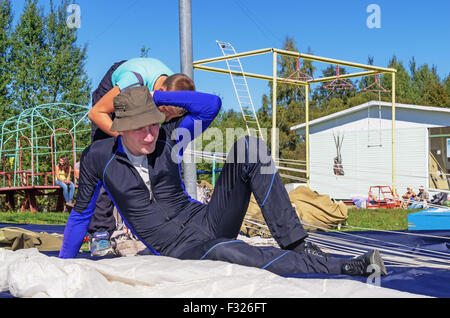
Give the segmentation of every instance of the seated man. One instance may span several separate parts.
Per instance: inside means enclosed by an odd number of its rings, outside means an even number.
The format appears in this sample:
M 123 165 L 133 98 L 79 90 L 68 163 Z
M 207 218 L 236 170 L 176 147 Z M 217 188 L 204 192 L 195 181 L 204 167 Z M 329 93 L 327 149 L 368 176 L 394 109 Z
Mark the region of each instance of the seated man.
M 429 199 L 429 195 L 427 191 L 426 192 L 423 186 L 420 186 L 419 188 L 419 192 L 415 198 L 415 201 L 413 201 L 411 207 L 410 205 L 409 209 L 420 209 L 425 208 L 427 207 L 430 200 Z
M 109 194 L 128 227 L 147 247 L 152 253 L 181 259 L 216 260 L 262 268 L 278 274 L 299 273 L 328 273 L 354 275 L 385 275 L 386 271 L 379 252 L 375 249 L 355 259 L 335 258 L 323 253 L 314 245 L 305 241 L 307 235 L 300 222 L 265 144 L 255 137 L 240 138 L 233 146 L 221 173 L 209 204 L 203 204 L 190 198 L 186 193 L 179 168 L 183 147 L 205 129 L 220 111 L 221 99 L 214 95 L 191 91 L 171 92 L 155 91 L 152 96 L 145 87 L 128 88 L 114 99 L 116 117 L 111 129 L 121 133 L 118 138 L 97 141 L 84 150 L 81 159 L 80 181 L 77 201 L 66 225 L 60 258 L 74 258 L 78 253 L 95 207 L 95 202 L 99 189 L 103 186 Z M 236 239 L 245 215 L 252 192 L 260 206 L 264 217 L 273 236 L 281 248 L 265 248 L 253 246 Z M 185 108 L 188 114 L 164 123 L 164 115 L 157 110 L 157 105 L 172 105 Z M 193 129 L 196 119 L 201 125 L 201 129 Z

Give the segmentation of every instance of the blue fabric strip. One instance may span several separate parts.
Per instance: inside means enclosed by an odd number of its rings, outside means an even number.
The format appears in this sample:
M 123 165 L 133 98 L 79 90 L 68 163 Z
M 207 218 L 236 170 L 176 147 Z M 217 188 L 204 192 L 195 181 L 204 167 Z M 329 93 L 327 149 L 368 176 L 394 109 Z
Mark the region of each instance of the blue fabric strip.
M 114 158 L 117 152 L 117 150 L 110 159 L 106 165 L 103 171 L 102 178 L 103 181 L 104 179 L 105 173 L 107 168 L 111 162 Z
M 116 138 L 118 138 L 118 145 L 116 153 L 120 153 L 126 155 L 126 153 L 123 147 L 122 140 L 122 135 L 120 135 Z
M 269 187 L 269 189 L 266 196 L 264 200 L 260 206 L 262 207 L 265 203 L 270 193 L 271 189 L 272 188 L 275 177 L 276 171 L 276 167 L 275 165 L 275 170 L 272 177 L 271 183 Z
M 283 257 L 287 254 L 291 252 L 292 251 L 286 251 L 286 252 L 276 258 L 268 263 L 264 266 L 263 265 L 262 269 L 265 269 L 273 263 Z
M 221 242 L 216 244 L 207 251 L 200 259 L 201 260 L 203 260 L 212 250 L 221 245 L 233 243 L 241 242 L 243 241 L 238 240 L 235 240 L 231 241 Z

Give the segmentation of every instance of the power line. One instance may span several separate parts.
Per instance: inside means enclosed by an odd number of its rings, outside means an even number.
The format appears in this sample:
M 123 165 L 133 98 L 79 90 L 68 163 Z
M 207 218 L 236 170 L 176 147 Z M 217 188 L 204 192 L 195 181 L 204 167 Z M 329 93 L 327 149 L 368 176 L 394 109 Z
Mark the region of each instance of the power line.
M 276 36 L 272 31 L 261 22 L 258 21 L 257 15 L 256 15 L 243 3 L 239 0 L 233 0 L 236 4 L 242 11 L 255 25 L 258 28 L 262 35 L 264 35 L 272 44 L 277 43 L 281 46 L 283 45 L 283 41 Z M 274 45 L 272 46 L 276 47 L 279 45 Z
M 134 0 L 125 10 L 121 10 L 120 14 L 110 23 L 108 25 L 104 30 L 94 37 L 93 42 L 96 43 L 96 40 L 106 32 L 108 31 L 113 24 L 117 24 L 115 23 L 120 19 L 122 19 L 125 13 L 126 13 L 134 7 L 139 0 Z

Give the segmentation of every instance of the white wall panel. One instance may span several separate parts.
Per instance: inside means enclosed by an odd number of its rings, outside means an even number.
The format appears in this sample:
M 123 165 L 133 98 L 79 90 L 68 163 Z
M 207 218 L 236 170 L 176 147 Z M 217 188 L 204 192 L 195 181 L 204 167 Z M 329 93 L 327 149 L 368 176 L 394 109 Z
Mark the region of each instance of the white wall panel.
M 310 171 L 310 185 L 312 189 L 338 199 L 347 199 L 354 195 L 367 195 L 370 185 L 392 185 L 392 171 L 391 138 L 392 134 L 390 129 L 363 131 L 353 130 L 347 124 L 346 131 L 340 130 L 340 127 L 314 134 L 310 138 Z M 420 185 L 426 186 L 427 164 L 426 150 L 427 146 L 427 128 L 419 127 L 420 128 L 396 129 L 396 140 L 396 173 L 397 177 L 396 182 L 398 191 L 401 195 L 409 185 L 416 189 Z M 333 132 L 344 136 L 341 152 L 345 176 L 335 176 L 333 172 L 333 160 L 336 155 L 336 148 L 333 136 Z M 361 124 L 357 120 L 354 125 Z

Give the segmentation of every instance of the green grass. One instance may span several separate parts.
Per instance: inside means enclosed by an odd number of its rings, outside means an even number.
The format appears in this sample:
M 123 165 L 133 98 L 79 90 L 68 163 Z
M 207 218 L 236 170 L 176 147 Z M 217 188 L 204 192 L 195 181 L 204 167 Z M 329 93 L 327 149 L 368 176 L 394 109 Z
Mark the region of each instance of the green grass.
M 0 212 L 0 223 L 30 224 L 53 225 L 65 225 L 69 216 L 69 213 L 55 212 L 40 212 L 36 213 L 26 212 Z
M 415 212 L 418 210 L 408 210 L 394 209 L 390 210 L 384 209 L 358 209 L 350 207 L 348 211 L 348 218 L 347 222 L 348 228 L 344 227 L 341 230 L 360 230 L 356 228 L 387 230 L 407 230 L 407 217 L 409 213 Z M 26 212 L 0 212 L 0 223 L 32 224 L 55 225 L 65 225 L 68 217 L 70 213 L 52 212 L 40 212 L 36 213 Z
M 408 214 L 420 211 L 418 210 L 388 209 L 365 209 L 349 208 L 348 213 L 348 218 L 347 222 L 348 228 L 343 227 L 343 230 L 362 230 L 357 228 L 385 230 L 405 230 L 408 228 L 407 219 Z
M 350 207 L 348 211 L 348 216 L 347 225 L 351 227 L 342 227 L 341 230 L 348 231 L 353 231 L 369 229 L 388 230 L 407 230 L 407 214 L 415 212 L 418 210 L 403 210 L 397 209 L 393 210 L 381 209 L 359 209 Z M 56 212 L 40 212 L 36 213 L 26 212 L 0 212 L 0 223 L 29 224 L 54 225 L 65 225 L 69 216 L 69 213 Z M 88 243 L 83 243 L 81 250 L 85 251 L 89 251 Z

